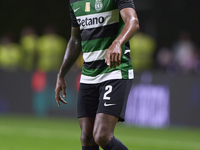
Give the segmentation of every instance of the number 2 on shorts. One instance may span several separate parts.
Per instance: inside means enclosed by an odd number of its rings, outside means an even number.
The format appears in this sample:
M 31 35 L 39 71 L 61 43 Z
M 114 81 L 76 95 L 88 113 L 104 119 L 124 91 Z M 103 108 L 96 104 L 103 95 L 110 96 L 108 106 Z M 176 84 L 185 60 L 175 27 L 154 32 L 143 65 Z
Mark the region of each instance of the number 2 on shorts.
M 111 85 L 107 85 L 105 88 L 106 91 L 103 98 L 105 100 L 110 100 L 110 97 L 108 96 L 107 95 L 112 92 L 112 86 Z

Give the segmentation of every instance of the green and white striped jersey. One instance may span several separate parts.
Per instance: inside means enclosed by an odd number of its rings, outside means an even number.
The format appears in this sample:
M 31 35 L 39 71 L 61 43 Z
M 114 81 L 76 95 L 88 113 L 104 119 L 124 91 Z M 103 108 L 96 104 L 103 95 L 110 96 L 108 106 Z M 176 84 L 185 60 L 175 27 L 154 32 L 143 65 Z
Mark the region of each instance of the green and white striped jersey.
M 130 47 L 128 42 L 122 46 L 122 51 L 121 62 L 120 66 L 115 69 L 110 69 L 105 62 L 105 55 L 106 51 L 122 30 L 124 26 L 124 23 L 120 15 L 120 10 L 124 8 L 129 7 L 134 8 L 133 0 L 70 0 L 70 7 L 71 25 L 74 27 L 80 27 L 81 32 L 83 57 L 84 61 L 84 65 L 82 69 L 81 79 L 80 82 L 87 84 L 94 84 L 103 82 L 108 80 L 117 79 L 133 79 L 134 77 L 132 65 L 129 55 Z

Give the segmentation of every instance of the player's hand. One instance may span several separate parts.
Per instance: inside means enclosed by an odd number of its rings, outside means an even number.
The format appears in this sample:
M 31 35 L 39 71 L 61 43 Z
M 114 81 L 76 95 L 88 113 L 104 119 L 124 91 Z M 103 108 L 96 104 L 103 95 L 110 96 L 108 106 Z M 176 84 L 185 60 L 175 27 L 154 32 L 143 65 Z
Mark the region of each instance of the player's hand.
M 105 57 L 105 62 L 109 67 L 111 70 L 112 68 L 116 69 L 116 66 L 119 66 L 121 62 L 121 50 L 122 52 L 121 47 L 122 46 L 118 43 L 113 43 L 108 49 L 106 52 Z
M 60 92 L 61 91 L 62 91 L 62 95 L 65 99 L 66 95 L 66 83 L 63 77 L 57 77 L 57 81 L 55 91 L 55 98 L 58 106 L 60 106 L 60 101 L 65 104 L 67 104 L 67 102 L 61 97 Z

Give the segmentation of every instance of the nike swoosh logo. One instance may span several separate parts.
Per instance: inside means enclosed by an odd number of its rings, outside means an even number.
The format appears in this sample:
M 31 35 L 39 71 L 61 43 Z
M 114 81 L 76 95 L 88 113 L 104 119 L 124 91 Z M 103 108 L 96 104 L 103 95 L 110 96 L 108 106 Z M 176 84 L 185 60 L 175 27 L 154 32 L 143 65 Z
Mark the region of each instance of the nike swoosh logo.
M 74 12 L 78 11 L 81 7 L 80 7 L 76 9 L 75 8 Z
M 117 104 L 107 104 L 105 101 L 104 106 L 106 107 L 115 105 Z

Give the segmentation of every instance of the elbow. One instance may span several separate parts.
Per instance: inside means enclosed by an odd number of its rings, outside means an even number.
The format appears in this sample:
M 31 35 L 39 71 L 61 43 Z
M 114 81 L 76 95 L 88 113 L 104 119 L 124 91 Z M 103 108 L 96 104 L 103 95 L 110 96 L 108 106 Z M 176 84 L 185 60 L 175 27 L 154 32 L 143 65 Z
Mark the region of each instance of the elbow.
M 79 39 L 81 38 L 71 37 L 70 42 L 74 44 L 72 45 L 80 45 L 81 43 L 81 39 Z
M 139 23 L 139 20 L 136 26 L 136 27 L 137 32 L 140 28 Z
M 132 32 L 135 33 L 140 29 L 139 22 L 138 18 L 132 17 L 134 18 L 129 19 L 126 23 L 130 25 L 129 26 Z
M 140 29 L 139 22 L 138 18 L 134 18 L 133 20 L 133 24 L 136 31 L 138 31 Z

